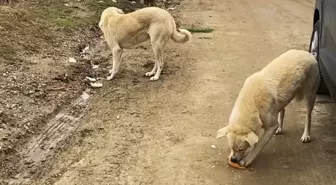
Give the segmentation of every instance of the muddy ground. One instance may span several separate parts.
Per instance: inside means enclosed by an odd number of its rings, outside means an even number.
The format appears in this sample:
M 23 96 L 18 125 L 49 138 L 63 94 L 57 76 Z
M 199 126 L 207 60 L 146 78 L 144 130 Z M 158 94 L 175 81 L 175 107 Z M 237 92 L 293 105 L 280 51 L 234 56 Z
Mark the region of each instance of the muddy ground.
M 31 137 L 43 133 L 49 122 L 64 109 L 70 109 L 74 106 L 72 102 L 78 98 L 84 90 L 91 87 L 85 77 L 96 77 L 105 78 L 109 57 L 109 51 L 105 55 L 97 54 L 96 50 L 107 49 L 101 41 L 101 33 L 98 28 L 98 23 L 101 11 L 108 6 L 119 6 L 126 12 L 133 11 L 144 6 L 129 0 L 110 1 L 74 0 L 53 1 L 49 0 L 34 0 L 26 1 L 14 0 L 0 1 L 0 60 L 1 64 L 0 73 L 1 77 L 0 86 L 0 181 L 18 173 L 17 163 L 22 157 L 21 152 Z M 156 5 L 169 7 L 173 5 L 172 1 L 161 2 L 157 0 Z M 96 70 L 92 66 L 99 66 Z M 76 60 L 69 61 L 70 57 Z
M 182 45 L 173 43 L 167 45 L 165 52 L 165 68 L 159 81 L 151 82 L 143 75 L 153 66 L 153 55 L 148 43 L 144 44 L 126 52 L 120 72 L 113 81 L 102 81 L 104 85 L 101 89 L 88 88 L 83 94 L 82 91 L 88 87 L 83 79 L 88 75 L 94 77 L 104 77 L 110 53 L 101 41 L 94 25 L 97 18 L 93 13 L 89 19 L 73 20 L 74 25 L 66 21 L 50 26 L 45 26 L 46 19 L 37 19 L 31 32 L 22 30 L 19 35 L 9 29 L 3 33 L 15 35 L 6 39 L 24 38 L 22 42 L 5 42 L 6 49 L 12 47 L 13 51 L 3 52 L 5 57 L 5 77 L 1 89 L 2 121 L 1 132 L 6 137 L 0 142 L 3 146 L 1 175 L 3 184 L 34 184 L 38 185 L 53 184 L 61 185 L 104 184 L 208 184 L 221 184 L 225 185 L 244 184 L 258 185 L 275 184 L 331 184 L 335 181 L 336 149 L 335 104 L 319 100 L 314 109 L 312 128 L 313 142 L 303 145 L 300 140 L 303 129 L 304 111 L 300 103 L 293 103 L 289 106 L 285 119 L 284 135 L 274 137 L 250 168 L 244 171 L 228 168 L 225 160 L 229 153 L 225 139 L 215 140 L 215 132 L 226 124 L 233 104 L 246 77 L 261 68 L 284 51 L 294 48 L 307 50 L 312 27 L 313 0 L 258 0 L 254 1 L 242 0 L 237 1 L 229 0 L 183 0 L 177 8 L 174 3 L 168 4 L 181 27 L 206 28 L 214 28 L 212 33 L 194 33 L 192 42 Z M 26 37 L 36 32 L 40 40 L 39 26 L 44 26 L 46 30 L 45 35 L 57 39 L 55 43 L 62 43 L 61 46 L 48 43 L 53 39 L 46 38 L 40 42 L 27 41 L 35 37 Z M 76 3 L 65 8 L 77 9 L 73 15 L 84 16 L 76 11 L 89 6 L 90 1 L 66 1 L 59 5 Z M 27 4 L 17 3 L 13 9 L 25 12 L 23 18 L 31 24 L 32 20 L 24 17 L 33 11 L 24 11 L 28 7 L 35 8 L 41 6 L 31 2 Z M 50 115 L 39 121 L 32 120 L 23 125 L 24 120 L 37 114 Z M 29 53 L 25 52 L 32 46 L 24 47 L 27 42 L 38 49 Z M 91 49 L 88 54 L 84 55 L 80 53 L 89 44 Z M 68 62 L 68 57 L 75 57 L 78 62 L 72 65 Z M 20 87 L 10 88 L 14 83 L 13 79 L 19 79 Z M 98 69 L 92 69 L 91 63 L 100 64 Z M 14 11 L 9 7 L 1 7 L 3 11 Z M 22 14 L 13 16 L 21 22 Z M 128 8 L 134 8 L 135 4 L 130 4 Z M 35 75 L 37 79 L 25 77 Z M 69 18 L 66 13 L 62 18 Z M 17 95 L 12 94 L 16 89 Z

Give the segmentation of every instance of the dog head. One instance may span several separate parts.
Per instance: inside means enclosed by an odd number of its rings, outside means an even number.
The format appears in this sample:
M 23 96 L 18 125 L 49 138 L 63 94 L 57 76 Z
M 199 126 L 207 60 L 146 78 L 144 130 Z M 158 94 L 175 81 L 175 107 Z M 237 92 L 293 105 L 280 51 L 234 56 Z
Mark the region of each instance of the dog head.
M 255 146 L 259 140 L 259 138 L 254 132 L 250 130 L 245 132 L 239 129 L 235 129 L 229 126 L 225 126 L 227 127 L 222 128 L 217 131 L 217 137 L 215 138 L 220 138 L 226 136 L 227 136 L 228 140 L 228 144 L 231 150 L 231 155 L 230 153 L 229 160 L 232 162 L 236 163 L 249 154 Z
M 109 7 L 105 9 L 104 12 L 111 14 L 117 13 L 120 14 L 124 14 L 123 10 L 115 7 Z
M 103 26 L 106 21 L 107 18 L 116 14 L 124 14 L 123 10 L 120 9 L 115 7 L 109 7 L 107 8 L 102 12 L 101 17 L 99 24 L 99 27 L 102 29 Z

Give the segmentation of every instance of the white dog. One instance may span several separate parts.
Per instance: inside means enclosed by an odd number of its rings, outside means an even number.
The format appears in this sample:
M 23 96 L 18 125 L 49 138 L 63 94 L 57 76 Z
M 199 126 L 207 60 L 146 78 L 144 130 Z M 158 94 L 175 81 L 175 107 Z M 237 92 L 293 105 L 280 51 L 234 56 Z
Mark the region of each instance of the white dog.
M 113 66 L 107 79 L 110 80 L 117 74 L 123 52 L 123 48 L 128 48 L 150 39 L 155 58 L 155 64 L 153 69 L 145 74 L 147 76 L 154 76 L 149 79 L 151 80 L 158 80 L 164 65 L 162 57 L 163 48 L 169 39 L 179 43 L 184 43 L 190 40 L 192 36 L 190 32 L 184 29 L 176 29 L 176 24 L 174 18 L 166 10 L 155 7 L 149 7 L 138 10 L 128 14 L 124 14 L 122 10 L 115 7 L 109 7 L 102 12 L 99 26 L 103 33 L 108 46 L 112 49 L 113 59 Z
M 299 50 L 289 50 L 275 59 L 260 71 L 247 78 L 242 88 L 236 101 L 229 119 L 229 125 L 217 131 L 217 138 L 227 136 L 228 140 L 228 144 L 231 149 L 230 162 L 238 163 L 242 166 L 249 166 L 258 154 L 269 141 L 275 133 L 282 134 L 283 123 L 285 112 L 285 108 L 294 98 L 297 100 L 303 100 L 306 108 L 306 117 L 305 126 L 301 141 L 305 143 L 310 141 L 311 115 L 314 106 L 316 94 L 320 80 L 319 72 L 317 62 L 313 55 L 305 51 Z

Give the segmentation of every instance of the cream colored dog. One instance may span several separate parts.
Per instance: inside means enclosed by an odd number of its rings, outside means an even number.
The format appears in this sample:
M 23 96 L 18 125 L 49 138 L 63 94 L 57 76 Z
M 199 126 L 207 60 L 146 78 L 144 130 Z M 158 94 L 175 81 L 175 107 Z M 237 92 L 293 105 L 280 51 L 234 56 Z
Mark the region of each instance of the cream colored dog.
M 149 7 L 138 10 L 128 14 L 124 14 L 122 10 L 115 7 L 109 7 L 102 12 L 99 26 L 104 34 L 105 40 L 110 48 L 112 49 L 113 59 L 113 66 L 107 79 L 110 80 L 117 74 L 123 52 L 123 48 L 129 48 L 142 42 L 150 40 L 155 57 L 155 64 L 152 70 L 144 75 L 149 76 L 154 76 L 149 79 L 151 80 L 158 80 L 162 71 L 164 63 L 162 57 L 163 48 L 169 39 L 179 43 L 185 43 L 191 39 L 191 33 L 184 29 L 176 29 L 175 19 L 165 10 L 155 7 Z
M 230 162 L 238 163 L 242 166 L 249 166 L 258 154 L 269 141 L 275 133 L 282 134 L 283 123 L 285 112 L 285 107 L 294 99 L 304 101 L 306 109 L 306 117 L 305 126 L 301 141 L 305 143 L 310 141 L 311 115 L 314 105 L 317 89 L 319 85 L 320 79 L 317 62 L 313 55 L 305 51 L 297 50 L 289 50 L 275 59 L 260 71 L 247 78 L 242 88 L 236 101 L 229 119 L 229 125 L 217 131 L 217 138 L 227 136 L 228 140 L 228 144 L 231 149 Z

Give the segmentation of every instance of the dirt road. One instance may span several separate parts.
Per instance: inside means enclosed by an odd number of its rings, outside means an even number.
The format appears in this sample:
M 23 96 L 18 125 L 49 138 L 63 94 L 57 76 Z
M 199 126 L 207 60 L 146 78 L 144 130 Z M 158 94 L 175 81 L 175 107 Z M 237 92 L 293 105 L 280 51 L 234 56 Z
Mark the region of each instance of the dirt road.
M 334 104 L 317 103 L 314 110 L 312 128 L 313 143 L 303 144 L 299 141 L 303 130 L 304 112 L 299 103 L 291 104 L 285 119 L 285 128 L 284 135 L 274 137 L 248 170 L 237 170 L 227 167 L 226 160 L 229 151 L 225 139 L 215 140 L 216 130 L 226 125 L 233 104 L 246 77 L 264 66 L 281 53 L 292 48 L 307 49 L 312 26 L 313 0 L 254 0 L 184 0 L 180 6 L 182 26 L 193 25 L 209 26 L 216 30 L 211 33 L 194 33 L 192 42 L 184 45 L 169 44 L 165 54 L 166 67 L 161 79 L 154 83 L 141 75 L 151 68 L 153 56 L 150 47 L 146 50 L 140 48 L 129 51 L 125 56 L 121 72 L 115 80 L 106 83 L 103 88 L 92 95 L 86 115 L 80 120 L 80 126 L 67 148 L 61 151 L 57 158 L 49 162 L 52 166 L 39 172 L 38 178 L 30 179 L 27 184 L 84 185 L 118 185 L 153 184 L 157 185 L 188 184 L 225 185 L 244 184 L 257 185 L 312 184 L 330 184 L 336 181 L 335 172 L 336 160 L 332 160 L 336 153 L 336 141 L 335 108 Z M 149 59 L 151 66 L 144 65 Z

